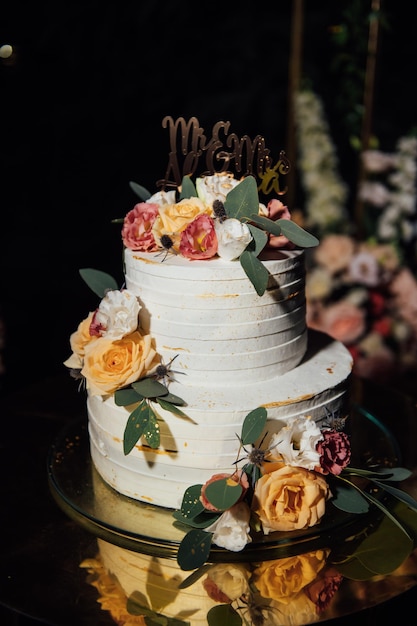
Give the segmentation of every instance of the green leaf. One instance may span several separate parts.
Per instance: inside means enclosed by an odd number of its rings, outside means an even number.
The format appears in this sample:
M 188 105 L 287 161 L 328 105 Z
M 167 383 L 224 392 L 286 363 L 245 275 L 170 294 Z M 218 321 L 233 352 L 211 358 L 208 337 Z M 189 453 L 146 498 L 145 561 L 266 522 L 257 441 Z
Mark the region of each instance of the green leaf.
M 241 626 L 243 622 L 241 617 L 237 611 L 229 604 L 224 604 L 220 605 L 217 605 L 213 607 L 208 611 L 207 616 L 207 620 L 208 626 Z
M 165 397 L 158 397 L 157 396 L 156 401 L 161 407 L 162 408 L 170 412 L 179 417 L 183 417 L 189 419 L 187 415 L 184 413 L 176 406 L 173 403 L 166 401 Z
M 246 250 L 240 255 L 239 259 L 242 267 L 255 289 L 259 297 L 263 295 L 267 287 L 269 277 L 269 273 L 261 261 L 257 258 L 255 254 L 247 250 Z
M 347 481 L 345 484 L 338 481 L 335 491 L 332 488 L 333 497 L 331 501 L 337 508 L 343 511 L 356 514 L 365 513 L 369 510 L 369 504 L 363 495 L 359 492 Z
M 182 177 L 181 189 L 180 194 L 180 200 L 188 198 L 197 197 L 197 193 L 196 188 L 194 183 L 189 175 Z
M 108 290 L 117 290 L 118 286 L 116 280 L 110 275 L 102 271 L 90 268 L 83 268 L 79 270 L 79 272 L 82 278 L 88 286 L 99 298 L 103 298 Z
M 134 390 L 144 398 L 154 398 L 167 395 L 168 391 L 166 387 L 162 384 L 156 380 L 152 378 L 145 378 L 133 383 L 131 385 Z
M 182 515 L 181 511 L 174 511 L 172 515 L 173 515 L 174 519 L 182 524 L 189 526 L 196 529 L 205 529 L 210 526 L 219 519 L 222 513 L 213 513 L 207 512 L 204 508 L 203 512 L 192 517 L 186 517 Z
M 213 566 L 212 564 L 206 564 L 199 568 L 186 578 L 178 585 L 178 589 L 184 589 L 189 587 L 199 580 L 202 576 L 206 574 Z
M 182 570 L 193 570 L 205 564 L 209 557 L 212 541 L 212 533 L 208 533 L 204 531 L 193 529 L 182 539 L 178 550 L 177 561 Z
M 196 484 L 187 488 L 183 496 L 181 507 L 181 514 L 186 518 L 192 518 L 199 514 L 205 510 L 203 505 L 200 500 L 202 484 Z
M 259 407 L 251 412 L 245 417 L 242 427 L 241 438 L 241 442 L 243 445 L 254 444 L 261 435 L 267 420 L 267 410 L 263 407 Z
M 144 187 L 134 182 L 130 181 L 129 185 L 132 190 L 142 201 L 146 201 L 150 198 L 152 194 Z
M 265 247 L 266 243 L 267 245 L 268 238 L 267 234 L 262 230 L 256 227 L 251 224 L 247 224 L 253 238 L 246 249 L 258 256 Z
M 127 406 L 135 404 L 143 399 L 143 397 L 137 394 L 135 390 L 131 388 L 126 388 L 124 389 L 120 389 L 115 392 L 114 396 L 115 404 L 118 406 Z
M 207 485 L 205 491 L 205 495 L 211 504 L 217 509 L 223 511 L 227 510 L 238 501 L 242 494 L 243 488 L 241 484 L 236 482 L 230 478 L 225 478 L 223 479 L 217 480 Z
M 416 500 L 407 493 L 384 482 L 376 480 L 372 480 L 372 482 L 388 493 L 407 505 L 415 512 L 417 512 L 417 504 Z
M 162 397 L 159 397 L 159 400 L 162 400 L 171 404 L 178 405 L 182 406 L 186 404 L 184 400 L 181 398 L 173 394 L 168 392 L 167 394 Z
M 286 236 L 292 243 L 299 247 L 305 248 L 314 247 L 319 244 L 319 240 L 313 235 L 309 233 L 297 224 L 291 220 L 280 219 L 276 221 L 278 222 L 281 229 L 282 234 Z
M 124 454 L 128 455 L 142 436 L 144 436 L 151 447 L 155 448 L 159 447 L 160 441 L 159 430 L 159 426 L 155 418 L 155 415 L 148 403 L 143 399 L 130 415 L 125 428 L 123 443 Z
M 306 231 L 292 220 L 284 219 L 272 220 L 263 216 L 254 214 L 250 216 L 250 221 L 256 224 L 273 235 L 277 236 L 284 235 L 292 242 L 299 247 L 305 248 L 317 246 L 320 241 L 314 236 Z
M 235 218 L 241 221 L 249 222 L 249 216 L 259 211 L 259 199 L 257 186 L 255 178 L 252 176 L 247 176 L 227 194 L 224 204 L 224 208 L 228 217 L 231 218 Z

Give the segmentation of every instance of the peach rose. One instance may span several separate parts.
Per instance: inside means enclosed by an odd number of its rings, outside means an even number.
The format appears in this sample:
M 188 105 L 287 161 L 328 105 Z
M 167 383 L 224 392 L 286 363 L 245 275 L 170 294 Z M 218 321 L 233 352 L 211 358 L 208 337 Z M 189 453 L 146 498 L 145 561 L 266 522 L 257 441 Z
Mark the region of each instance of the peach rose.
M 153 341 L 150 335 L 143 335 L 136 331 L 121 339 L 113 341 L 104 337 L 88 345 L 85 352 L 84 364 L 81 373 L 86 379 L 87 388 L 93 395 L 107 395 L 113 393 L 118 389 L 138 380 L 144 376 L 156 366 L 159 360 L 153 345 Z
M 80 322 L 77 329 L 70 337 L 70 345 L 73 353 L 64 363 L 65 366 L 72 369 L 76 369 L 80 370 L 82 368 L 85 351 L 86 346 L 97 339 L 97 336 L 92 336 L 90 333 L 90 327 L 94 317 L 95 312 L 90 312 L 87 318 Z
M 263 531 L 266 535 L 274 531 L 289 531 L 303 529 L 313 526 L 318 523 L 325 511 L 325 504 L 330 494 L 329 486 L 324 478 L 313 472 L 302 468 L 284 466 L 273 472 L 263 475 L 256 483 L 252 507 L 262 523 Z
M 287 206 L 277 199 L 271 199 L 267 206 L 267 217 L 274 221 L 281 219 L 291 220 L 291 214 Z M 275 249 L 282 248 L 292 249 L 296 247 L 294 245 L 285 235 L 272 235 L 270 234 L 268 238 L 268 246 Z
M 255 569 L 253 576 L 254 583 L 261 596 L 267 599 L 272 599 L 284 604 L 289 604 L 294 596 L 295 596 L 307 585 L 313 581 L 324 566 L 329 552 L 328 550 L 318 550 L 303 554 L 275 560 L 263 562 L 260 566 Z
M 152 228 L 152 232 L 155 239 L 159 246 L 161 246 L 161 237 L 165 235 L 169 237 L 173 243 L 173 250 L 179 253 L 180 237 L 181 233 L 198 215 L 205 214 L 212 216 L 212 209 L 206 206 L 199 198 L 193 197 L 191 198 L 182 200 L 176 204 L 164 205 L 159 208 L 159 214 L 154 223 Z

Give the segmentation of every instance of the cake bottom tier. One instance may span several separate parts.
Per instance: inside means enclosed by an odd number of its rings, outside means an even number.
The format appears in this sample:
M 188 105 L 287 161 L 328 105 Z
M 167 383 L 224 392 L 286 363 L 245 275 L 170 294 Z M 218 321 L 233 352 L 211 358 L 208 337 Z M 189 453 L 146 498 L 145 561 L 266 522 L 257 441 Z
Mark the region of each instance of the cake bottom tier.
M 324 425 L 333 415 L 345 416 L 347 412 L 352 361 L 349 353 L 343 345 L 321 334 L 310 332 L 309 347 L 301 364 L 286 374 L 261 383 L 238 385 L 232 379 L 213 389 L 202 386 L 194 387 L 175 381 L 169 386 L 170 392 L 183 398 L 187 404 L 182 409 L 188 419 L 181 418 L 158 407 L 161 446 L 153 450 L 142 438 L 127 456 L 123 451 L 123 436 L 129 414 L 133 407 L 117 407 L 112 398 L 104 400 L 100 397 L 88 396 L 88 424 L 92 461 L 103 480 L 120 493 L 136 500 L 167 508 L 180 508 L 185 489 L 191 485 L 205 483 L 213 474 L 233 471 L 239 452 L 239 438 L 242 424 L 247 414 L 260 406 L 267 408 L 268 418 L 265 430 L 268 436 L 280 430 L 291 416 L 304 416 Z M 269 445 L 267 437 L 263 445 Z

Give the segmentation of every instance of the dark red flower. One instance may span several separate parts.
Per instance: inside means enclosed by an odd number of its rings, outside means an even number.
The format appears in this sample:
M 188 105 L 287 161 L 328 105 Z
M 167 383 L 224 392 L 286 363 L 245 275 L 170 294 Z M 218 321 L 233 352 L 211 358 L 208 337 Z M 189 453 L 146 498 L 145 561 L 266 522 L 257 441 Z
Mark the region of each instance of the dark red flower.
M 317 613 L 323 612 L 327 607 L 333 597 L 340 587 L 343 577 L 333 566 L 324 571 L 320 572 L 317 578 L 311 583 L 305 587 L 305 592 L 309 598 L 316 606 Z
M 323 440 L 318 443 L 316 448 L 320 456 L 320 461 L 321 471 L 324 475 L 330 473 L 336 475 L 340 474 L 343 469 L 349 464 L 351 456 L 351 450 L 349 437 L 346 433 L 330 429 L 322 431 Z

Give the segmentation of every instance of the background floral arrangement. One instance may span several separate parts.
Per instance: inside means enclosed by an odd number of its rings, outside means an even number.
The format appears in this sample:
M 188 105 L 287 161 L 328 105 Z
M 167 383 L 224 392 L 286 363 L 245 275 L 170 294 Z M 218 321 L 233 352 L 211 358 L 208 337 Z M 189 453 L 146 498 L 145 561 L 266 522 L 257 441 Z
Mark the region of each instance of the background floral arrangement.
M 365 176 L 359 190 L 359 200 L 364 203 L 363 235 L 358 234 L 346 211 L 346 187 L 338 173 L 338 162 L 320 99 L 311 90 L 298 93 L 296 101 L 301 176 L 306 195 L 306 225 L 320 236 L 320 244 L 309 256 L 306 287 L 308 324 L 343 342 L 351 352 L 354 359 L 354 370 L 359 376 L 381 382 L 389 381 L 417 368 L 417 281 L 412 268 L 416 261 L 417 219 L 416 210 L 417 138 L 405 137 L 398 141 L 395 153 L 390 154 L 375 150 L 364 151 L 361 156 Z

